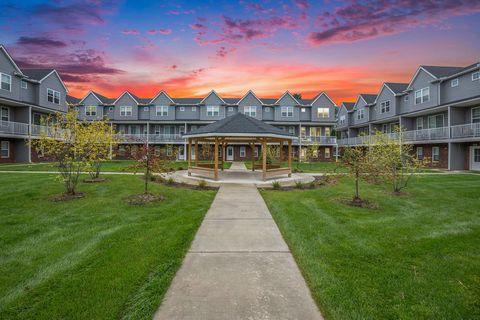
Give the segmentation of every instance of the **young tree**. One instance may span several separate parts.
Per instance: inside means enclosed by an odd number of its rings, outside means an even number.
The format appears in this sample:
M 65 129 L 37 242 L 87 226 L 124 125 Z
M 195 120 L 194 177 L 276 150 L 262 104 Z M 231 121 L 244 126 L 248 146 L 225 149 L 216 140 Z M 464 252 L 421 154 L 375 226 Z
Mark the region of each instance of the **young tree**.
M 394 193 L 398 193 L 402 190 L 407 187 L 410 180 L 415 173 L 424 165 L 424 161 L 416 158 L 412 145 L 402 144 L 401 138 L 403 132 L 398 128 L 392 136 L 378 131 L 373 134 L 369 147 L 368 155 L 379 177 L 383 180 L 391 184 Z
M 318 152 L 319 146 L 317 142 L 316 141 L 312 141 L 311 144 L 307 145 L 306 150 L 306 158 L 309 164 L 308 164 L 311 169 L 312 163 L 312 162 L 316 160 L 318 157 Z
M 79 138 L 86 140 L 84 142 L 86 146 L 88 164 L 87 169 L 90 175 L 91 181 L 98 181 L 100 177 L 101 166 L 103 162 L 109 159 L 113 149 L 118 143 L 117 135 L 113 131 L 109 124 L 104 120 L 99 120 L 90 123 L 86 123 L 81 129 L 82 133 Z
M 32 141 L 32 145 L 38 152 L 42 152 L 46 158 L 56 162 L 61 178 L 65 185 L 66 194 L 71 195 L 75 195 L 79 177 L 81 172 L 88 166 L 89 150 L 83 123 L 78 120 L 77 113 L 72 110 L 66 113 L 58 113 L 54 116 L 50 116 L 46 122 L 50 124 L 47 129 L 40 135 L 38 139 Z
M 346 147 L 344 150 L 343 155 L 341 159 L 342 165 L 348 169 L 348 175 L 354 178 L 355 188 L 355 194 L 353 199 L 353 203 L 358 203 L 362 202 L 359 191 L 359 183 L 360 179 L 368 181 L 371 179 L 371 175 L 376 173 L 372 169 L 372 165 L 368 157 L 367 151 L 362 147 Z

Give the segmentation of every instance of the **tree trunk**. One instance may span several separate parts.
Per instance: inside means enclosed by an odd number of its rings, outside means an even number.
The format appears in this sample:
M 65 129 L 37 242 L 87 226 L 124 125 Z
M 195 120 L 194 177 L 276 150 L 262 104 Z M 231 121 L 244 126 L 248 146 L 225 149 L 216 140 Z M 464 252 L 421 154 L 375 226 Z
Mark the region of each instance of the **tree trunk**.
M 358 170 L 355 174 L 355 199 L 353 200 L 358 200 L 360 199 L 359 194 L 359 175 Z

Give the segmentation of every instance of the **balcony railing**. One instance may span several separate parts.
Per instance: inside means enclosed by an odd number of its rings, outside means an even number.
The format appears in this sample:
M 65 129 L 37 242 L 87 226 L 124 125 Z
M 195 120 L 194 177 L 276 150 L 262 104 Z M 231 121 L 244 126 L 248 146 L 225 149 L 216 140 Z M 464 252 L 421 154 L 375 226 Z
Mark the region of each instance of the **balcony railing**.
M 419 141 L 438 140 L 449 139 L 449 127 L 441 127 L 439 128 L 435 128 L 419 130 L 406 131 L 402 133 L 402 138 L 405 142 L 412 141 Z
M 15 122 L 7 121 L 0 121 L 0 133 L 2 134 L 19 135 L 23 135 L 27 136 L 29 133 L 29 125 L 24 123 Z
M 150 134 L 149 137 L 149 142 L 155 143 L 158 142 L 184 142 L 185 140 L 186 139 L 182 137 L 182 134 Z
M 469 138 L 480 137 L 480 123 L 473 123 L 469 124 L 452 126 L 451 129 L 451 135 L 452 139 L 463 138 Z
M 45 135 L 49 137 L 56 137 L 62 139 L 67 139 L 69 138 L 65 136 L 65 132 L 63 128 L 58 130 L 62 130 L 57 132 L 55 128 L 47 126 L 42 125 L 38 125 L 32 124 L 31 127 L 31 135 L 34 136 L 43 136 Z
M 337 141 L 336 137 L 332 136 L 302 136 L 301 140 L 302 144 L 306 145 L 307 144 L 312 144 L 329 145 L 333 145 L 337 143 Z M 298 143 L 298 138 L 293 141 Z
M 120 143 L 143 143 L 147 142 L 148 138 L 148 135 L 146 134 L 127 134 L 119 133 L 118 135 L 117 133 L 117 138 Z

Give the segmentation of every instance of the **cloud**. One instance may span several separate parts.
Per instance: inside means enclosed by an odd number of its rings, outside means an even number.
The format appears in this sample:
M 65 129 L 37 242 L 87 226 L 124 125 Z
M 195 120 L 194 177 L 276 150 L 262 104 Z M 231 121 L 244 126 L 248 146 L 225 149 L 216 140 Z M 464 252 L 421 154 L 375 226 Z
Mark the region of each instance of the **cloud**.
M 310 6 L 308 0 L 294 0 L 295 5 L 301 10 L 308 10 Z
M 122 34 L 127 35 L 138 35 L 141 33 L 136 29 L 126 29 L 122 31 Z
M 224 58 L 229 54 L 234 52 L 238 50 L 236 48 L 232 48 L 228 49 L 225 47 L 223 46 L 218 49 L 217 48 L 216 55 L 217 57 Z
M 377 1 L 370 0 L 361 2 L 354 0 L 350 0 L 346 5 L 336 8 L 332 12 L 328 11 L 323 13 L 317 17 L 317 24 L 320 31 L 312 32 L 307 36 L 307 42 L 316 46 L 334 43 L 347 43 L 400 33 L 419 26 L 440 23 L 453 16 L 470 15 L 480 11 L 480 2 L 475 0 L 451 0 L 441 1 L 419 0 L 402 0 L 393 2 Z
M 172 31 L 171 29 L 165 29 L 161 28 L 163 29 L 152 29 L 147 31 L 148 34 L 153 35 L 160 34 L 165 35 L 169 35 L 173 32 Z
M 17 45 L 30 46 L 40 46 L 46 48 L 62 48 L 67 46 L 68 45 L 64 42 L 59 40 L 54 40 L 44 37 L 31 37 L 21 36 L 17 41 Z

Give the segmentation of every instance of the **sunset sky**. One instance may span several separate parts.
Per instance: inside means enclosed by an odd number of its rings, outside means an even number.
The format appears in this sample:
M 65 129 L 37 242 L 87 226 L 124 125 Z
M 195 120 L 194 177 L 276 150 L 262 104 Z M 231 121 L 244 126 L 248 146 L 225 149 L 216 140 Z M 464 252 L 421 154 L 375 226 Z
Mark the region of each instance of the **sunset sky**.
M 125 90 L 130 90 L 138 96 L 152 97 L 160 90 L 165 90 L 173 97 L 204 96 L 213 88 L 223 97 L 241 96 L 250 88 L 260 97 L 278 97 L 286 90 L 301 93 L 305 99 L 325 90 L 337 103 L 354 99 L 358 93 L 377 93 L 383 82 L 408 82 L 419 64 L 465 66 L 480 60 L 480 1 L 457 0 L 343 1 L 274 0 L 250 1 L 113 1 L 20 1 L 2 0 L 0 6 L 0 40 L 22 67 L 52 67 L 58 70 L 67 84 L 71 95 L 82 97 L 90 88 L 110 97 L 116 97 Z

